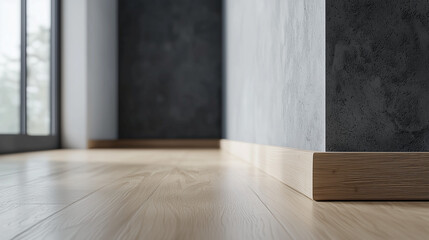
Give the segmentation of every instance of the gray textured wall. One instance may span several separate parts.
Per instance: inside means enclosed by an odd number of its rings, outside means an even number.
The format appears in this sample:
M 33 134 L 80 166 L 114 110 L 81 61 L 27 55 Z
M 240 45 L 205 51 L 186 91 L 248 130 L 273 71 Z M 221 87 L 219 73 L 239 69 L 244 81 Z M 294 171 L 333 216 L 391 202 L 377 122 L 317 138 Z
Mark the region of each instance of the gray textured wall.
M 229 139 L 257 143 L 321 151 L 325 151 L 325 1 L 315 0 L 235 0 L 225 1 L 226 27 L 226 60 L 225 105 L 224 136 Z
M 327 81 L 326 112 L 327 110 L 326 149 L 332 151 L 429 151 L 429 3 L 425 0 L 416 0 L 412 1 L 398 0 L 326 0 L 327 14 L 326 30 L 327 46 Z
M 122 0 L 118 2 L 119 12 L 119 138 L 219 138 L 221 134 L 221 94 L 222 22 L 222 0 Z

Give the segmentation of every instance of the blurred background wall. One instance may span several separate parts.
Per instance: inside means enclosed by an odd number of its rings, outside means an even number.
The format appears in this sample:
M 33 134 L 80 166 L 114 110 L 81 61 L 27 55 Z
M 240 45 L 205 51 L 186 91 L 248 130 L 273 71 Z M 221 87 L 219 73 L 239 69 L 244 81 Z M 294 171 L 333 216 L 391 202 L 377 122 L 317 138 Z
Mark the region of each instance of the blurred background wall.
M 119 115 L 118 130 L 120 138 L 221 138 L 221 119 L 222 111 L 221 107 L 222 59 L 222 0 L 127 0 L 118 2 L 119 30 L 119 79 Z

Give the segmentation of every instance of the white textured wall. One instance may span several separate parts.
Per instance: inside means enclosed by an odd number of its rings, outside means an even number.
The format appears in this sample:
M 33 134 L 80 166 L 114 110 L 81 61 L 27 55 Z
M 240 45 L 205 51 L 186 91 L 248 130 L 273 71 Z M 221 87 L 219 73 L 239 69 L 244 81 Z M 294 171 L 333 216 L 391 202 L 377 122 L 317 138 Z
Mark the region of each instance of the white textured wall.
M 224 124 L 224 136 L 228 139 L 255 143 L 321 151 L 325 151 L 325 1 L 319 0 L 225 0 L 224 4 L 226 18 L 225 23 L 225 43 L 226 71 L 224 105 L 225 109 Z
M 117 135 L 117 53 L 116 0 L 63 0 L 62 5 L 62 120 L 61 136 L 63 148 L 86 148 L 88 139 L 115 139 Z

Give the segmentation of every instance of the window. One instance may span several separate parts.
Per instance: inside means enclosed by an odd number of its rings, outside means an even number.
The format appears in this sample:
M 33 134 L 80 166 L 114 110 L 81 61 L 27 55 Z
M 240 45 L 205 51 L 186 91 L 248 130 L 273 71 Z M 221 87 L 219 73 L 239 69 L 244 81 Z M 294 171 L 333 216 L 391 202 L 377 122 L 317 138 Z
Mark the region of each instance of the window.
M 18 134 L 20 131 L 20 77 L 21 55 L 20 49 L 21 41 L 21 18 L 20 14 L 21 10 L 21 6 L 20 1 L 6 0 L 0 0 L 0 134 Z
M 0 152 L 11 152 L 31 150 L 57 148 L 59 140 L 57 125 L 58 119 L 57 115 L 58 97 L 58 9 L 57 0 L 0 0 Z

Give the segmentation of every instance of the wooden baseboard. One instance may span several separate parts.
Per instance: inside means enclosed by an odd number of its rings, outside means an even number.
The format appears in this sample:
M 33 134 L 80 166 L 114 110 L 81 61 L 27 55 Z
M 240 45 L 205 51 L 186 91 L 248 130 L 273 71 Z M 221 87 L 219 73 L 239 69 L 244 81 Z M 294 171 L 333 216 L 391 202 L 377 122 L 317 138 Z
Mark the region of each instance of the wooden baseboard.
M 226 151 L 254 165 L 310 198 L 316 200 L 429 200 L 429 153 L 425 152 L 411 153 L 377 152 L 317 152 L 247 143 L 228 140 L 221 140 L 221 148 Z
M 314 153 L 313 168 L 313 195 L 316 200 L 429 200 L 429 153 L 425 152 L 418 153 L 416 152 L 392 152 L 368 153 L 360 152 L 356 153 L 348 152 L 329 152 L 323 153 Z
M 221 140 L 221 149 L 226 151 L 252 164 L 308 197 L 313 199 L 313 176 L 313 151 L 304 151 L 288 148 L 262 145 L 228 140 Z
M 121 139 L 117 140 L 88 140 L 88 148 L 92 149 L 97 148 L 219 148 L 220 143 L 218 139 Z

